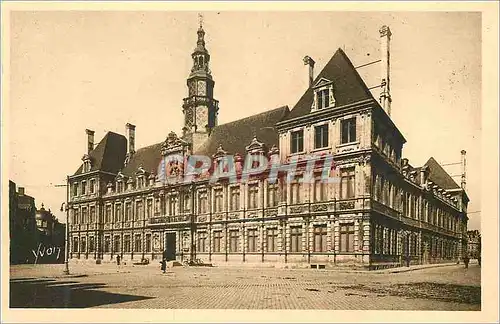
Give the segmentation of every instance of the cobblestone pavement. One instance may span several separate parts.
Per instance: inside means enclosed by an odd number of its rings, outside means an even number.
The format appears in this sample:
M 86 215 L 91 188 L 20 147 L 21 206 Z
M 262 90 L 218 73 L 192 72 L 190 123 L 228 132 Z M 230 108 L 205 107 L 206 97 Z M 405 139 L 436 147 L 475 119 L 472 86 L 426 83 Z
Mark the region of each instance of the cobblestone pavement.
M 69 307 L 199 309 L 327 309 L 352 310 L 480 310 L 480 267 L 474 263 L 467 269 L 460 265 L 424 269 L 402 273 L 355 273 L 330 270 L 208 267 L 173 267 L 164 275 L 156 266 L 145 266 L 87 265 L 70 265 L 73 276 L 65 277 L 61 275 L 64 265 L 24 265 L 11 267 L 11 307 Z

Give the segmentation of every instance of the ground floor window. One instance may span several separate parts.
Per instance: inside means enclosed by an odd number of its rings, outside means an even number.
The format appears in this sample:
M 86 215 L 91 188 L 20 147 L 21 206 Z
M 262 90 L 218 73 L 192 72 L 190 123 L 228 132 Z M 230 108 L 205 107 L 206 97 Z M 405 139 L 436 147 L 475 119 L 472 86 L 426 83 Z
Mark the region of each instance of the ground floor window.
M 325 225 L 320 225 L 318 226 L 314 226 L 314 252 L 326 252 L 327 250 L 327 226 Z
M 248 229 L 247 232 L 247 240 L 248 244 L 247 248 L 248 252 L 257 252 L 257 237 L 258 239 L 257 229 Z
M 342 224 L 340 227 L 340 252 L 353 252 L 354 250 L 354 224 L 350 223 L 351 224 Z
M 141 240 L 141 236 L 140 234 L 136 234 L 135 236 L 134 247 L 134 252 L 141 252 L 142 248 L 141 250 L 141 245 L 142 241 Z
M 151 234 L 146 234 L 145 244 L 146 248 L 146 252 L 151 252 Z
M 221 252 L 221 245 L 222 235 L 222 231 L 218 230 L 220 231 L 214 231 L 213 234 L 213 251 L 216 252 Z
M 239 250 L 239 231 L 237 230 L 230 230 L 229 233 L 229 252 L 238 252 Z
M 116 253 L 120 251 L 120 236 L 118 235 L 117 234 L 114 238 L 114 252 Z
M 80 248 L 80 252 L 86 252 L 86 238 L 84 237 L 82 238 L 81 239 Z
M 89 238 L 89 252 L 94 252 L 95 250 L 95 240 L 93 236 L 92 236 L 90 237 Z
M 207 244 L 207 233 L 205 232 L 198 232 L 198 238 L 197 251 L 200 252 L 207 252 L 207 248 L 206 250 Z
M 290 244 L 290 248 L 291 252 L 301 252 L 302 250 L 302 227 L 300 226 L 294 226 L 290 228 L 290 240 L 291 240 Z
M 278 243 L 277 245 L 278 237 L 278 230 L 275 228 L 269 228 L 271 229 L 267 229 L 267 252 L 277 252 L 278 250 Z
M 130 251 L 130 235 L 124 235 L 124 251 L 125 253 L 129 253 Z
M 110 251 L 111 242 L 110 241 L 110 236 L 105 236 L 104 241 L 104 251 L 105 253 L 109 253 Z
M 72 249 L 73 247 L 73 252 L 78 252 L 79 241 L 78 237 L 74 237 L 73 240 L 73 244 Z

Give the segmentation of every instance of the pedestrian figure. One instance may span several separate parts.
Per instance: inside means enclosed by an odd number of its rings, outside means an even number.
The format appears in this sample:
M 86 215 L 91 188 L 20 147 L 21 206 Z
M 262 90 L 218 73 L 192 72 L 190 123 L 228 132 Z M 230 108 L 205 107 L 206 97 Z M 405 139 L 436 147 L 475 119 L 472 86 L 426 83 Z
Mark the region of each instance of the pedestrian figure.
M 481 256 L 478 256 L 478 265 L 481 266 Z
M 164 272 L 162 273 L 166 273 L 166 266 L 167 262 L 166 259 L 162 259 L 161 263 L 160 261 L 161 265 L 161 270 Z
M 470 260 L 468 256 L 466 255 L 464 258 L 464 264 L 466 269 L 468 268 L 469 262 Z
M 120 265 L 120 261 L 121 259 L 119 255 L 117 255 L 116 259 L 117 265 Z

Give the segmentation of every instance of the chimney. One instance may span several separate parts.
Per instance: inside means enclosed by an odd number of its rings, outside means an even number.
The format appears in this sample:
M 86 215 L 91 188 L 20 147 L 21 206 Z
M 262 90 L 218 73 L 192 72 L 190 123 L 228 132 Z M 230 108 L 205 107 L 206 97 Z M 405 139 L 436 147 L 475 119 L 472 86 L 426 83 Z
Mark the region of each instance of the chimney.
M 86 128 L 87 140 L 87 154 L 89 154 L 94 148 L 94 134 L 95 132 L 91 130 L 87 129 Z
M 135 151 L 135 128 L 136 126 L 129 123 L 127 123 L 126 126 L 126 134 L 128 143 L 127 150 L 127 156 L 128 156 L 132 155 Z
M 427 189 L 427 185 L 428 179 L 429 171 L 427 166 L 423 166 L 420 170 L 420 183 L 422 188 Z
M 18 187 L 18 194 L 22 196 L 25 194 L 25 188 L 23 187 Z
M 461 187 L 465 192 L 466 186 L 466 152 L 467 151 L 463 150 L 461 152 L 461 164 L 462 168 L 461 183 Z
M 314 68 L 315 62 L 311 57 L 307 56 L 305 56 L 303 60 L 304 61 L 304 65 L 309 65 L 309 87 L 312 87 L 314 78 Z
M 379 30 L 380 35 L 381 53 L 381 86 L 380 97 L 379 101 L 382 107 L 387 113 L 391 117 L 391 103 L 392 101 L 390 93 L 390 41 L 392 34 L 388 26 L 384 25 Z

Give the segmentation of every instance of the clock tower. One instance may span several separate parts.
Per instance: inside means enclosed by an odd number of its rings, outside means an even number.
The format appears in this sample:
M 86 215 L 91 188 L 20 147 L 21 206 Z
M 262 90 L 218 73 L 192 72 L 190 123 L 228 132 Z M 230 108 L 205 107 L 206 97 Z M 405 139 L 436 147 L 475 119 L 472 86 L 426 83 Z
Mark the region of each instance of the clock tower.
M 184 120 L 183 135 L 184 139 L 192 145 L 193 152 L 208 139 L 213 128 L 217 126 L 218 102 L 213 96 L 214 82 L 209 68 L 210 56 L 205 46 L 205 39 L 204 41 L 205 32 L 200 19 L 200 26 L 197 32 L 198 38 L 197 45 L 192 54 L 193 64 L 190 75 L 187 80 L 188 96 L 183 99 L 183 106 Z

